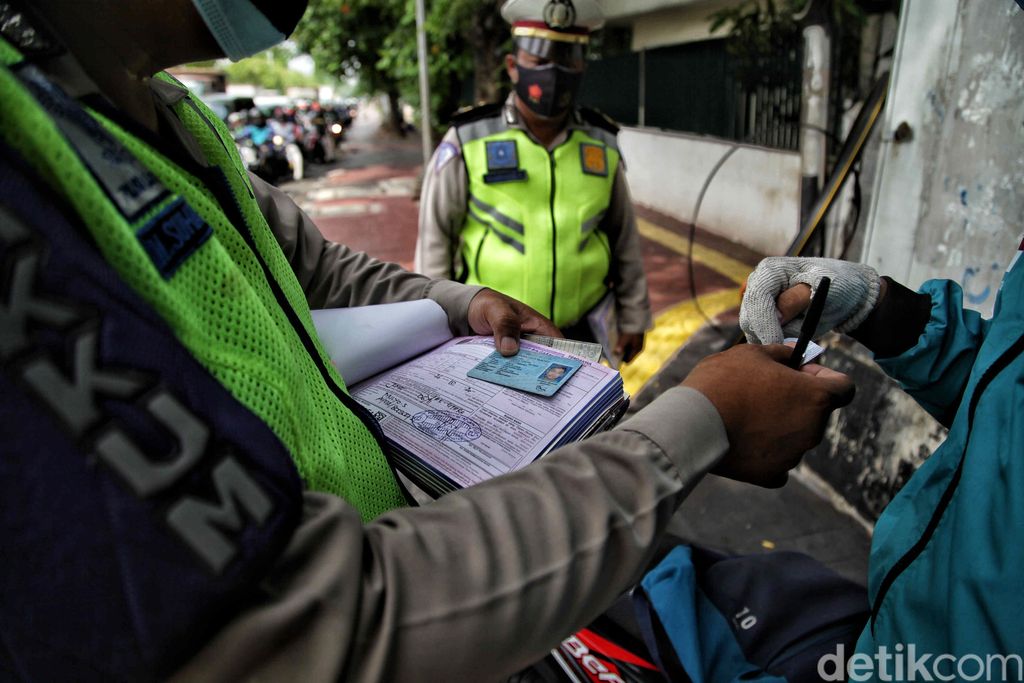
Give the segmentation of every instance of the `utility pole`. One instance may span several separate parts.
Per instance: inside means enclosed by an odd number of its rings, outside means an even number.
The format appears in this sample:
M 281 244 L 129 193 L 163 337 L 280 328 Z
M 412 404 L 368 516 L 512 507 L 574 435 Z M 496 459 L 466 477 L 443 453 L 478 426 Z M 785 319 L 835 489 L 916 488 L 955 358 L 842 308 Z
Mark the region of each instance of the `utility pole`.
M 430 113 L 430 93 L 427 57 L 428 53 L 425 26 L 425 0 L 416 0 L 416 17 L 421 109 L 421 129 L 424 169 L 426 169 L 433 151 L 432 130 L 432 125 Z
M 809 212 L 822 188 L 826 174 L 826 157 L 831 67 L 831 38 L 828 27 L 830 0 L 811 0 L 802 14 L 796 18 L 803 26 L 804 52 L 800 140 L 802 166 L 801 227 L 805 222 Z

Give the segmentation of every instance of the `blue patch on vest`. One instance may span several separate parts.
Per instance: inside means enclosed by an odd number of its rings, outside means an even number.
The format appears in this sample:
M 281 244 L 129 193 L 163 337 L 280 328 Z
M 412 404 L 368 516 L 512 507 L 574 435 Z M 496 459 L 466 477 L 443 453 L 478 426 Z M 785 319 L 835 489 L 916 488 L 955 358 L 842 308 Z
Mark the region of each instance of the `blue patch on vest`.
M 488 172 L 484 177 L 484 183 L 491 184 L 524 180 L 528 177 L 526 171 L 519 169 L 517 145 L 515 140 L 502 140 L 485 142 L 486 147 L 487 167 Z
M 137 233 L 137 238 L 164 279 L 170 279 L 179 267 L 201 246 L 208 240 L 213 233 L 212 229 L 184 200 L 179 198 L 155 217 Z
M 486 143 L 487 168 L 489 172 L 512 170 L 516 170 L 519 166 L 516 140 L 503 140 L 501 141 L 490 141 Z

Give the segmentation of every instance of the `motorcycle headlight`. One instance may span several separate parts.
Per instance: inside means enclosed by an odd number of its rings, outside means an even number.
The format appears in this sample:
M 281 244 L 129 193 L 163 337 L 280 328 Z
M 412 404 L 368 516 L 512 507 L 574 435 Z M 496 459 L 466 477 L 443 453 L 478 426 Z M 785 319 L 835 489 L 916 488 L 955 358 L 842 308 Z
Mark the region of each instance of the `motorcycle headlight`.
M 337 123 L 336 123 L 332 125 L 331 129 L 332 133 L 336 135 L 340 135 L 342 132 L 343 128 L 341 124 Z
M 274 144 L 278 146 L 283 146 L 285 141 L 283 137 L 279 135 L 275 135 L 272 139 Z

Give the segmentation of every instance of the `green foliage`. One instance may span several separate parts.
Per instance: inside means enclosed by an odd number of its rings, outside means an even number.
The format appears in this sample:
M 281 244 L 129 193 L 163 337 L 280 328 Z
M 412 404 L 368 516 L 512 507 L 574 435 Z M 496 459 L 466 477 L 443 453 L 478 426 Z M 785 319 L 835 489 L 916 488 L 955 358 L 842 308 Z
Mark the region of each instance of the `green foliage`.
M 339 76 L 357 76 L 364 92 L 389 94 L 415 105 L 419 105 L 418 68 L 415 15 L 415 0 L 312 0 L 305 16 L 293 38 L 299 46 L 313 56 L 319 68 Z M 425 24 L 428 46 L 428 71 L 431 83 L 433 122 L 443 122 L 458 105 L 463 83 L 473 74 L 481 51 L 500 50 L 508 35 L 508 29 L 498 17 L 499 0 L 430 0 Z M 491 77 L 499 77 L 496 70 Z
M 288 64 L 295 57 L 299 55 L 299 51 L 291 43 L 284 43 L 247 58 L 234 63 L 229 62 L 225 59 L 196 62 L 186 65 L 193 68 L 222 69 L 230 82 L 237 83 L 251 84 L 261 88 L 283 92 L 290 87 L 313 87 L 327 83 L 333 79 L 320 74 L 309 75 L 289 69 Z
M 809 0 L 747 0 L 709 15 L 711 33 L 725 28 L 730 41 L 728 49 L 735 59 L 737 78 L 745 85 L 782 83 L 788 76 L 785 72 L 773 70 L 771 56 L 799 48 L 801 41 L 801 27 L 796 18 L 807 7 Z M 855 0 L 831 0 L 825 3 L 834 32 L 844 36 L 857 34 L 866 15 Z
M 264 88 L 283 92 L 290 87 L 312 87 L 318 85 L 322 79 L 288 69 L 287 64 L 292 55 L 279 46 L 248 58 L 232 63 L 225 68 L 225 72 L 230 82 L 252 84 Z

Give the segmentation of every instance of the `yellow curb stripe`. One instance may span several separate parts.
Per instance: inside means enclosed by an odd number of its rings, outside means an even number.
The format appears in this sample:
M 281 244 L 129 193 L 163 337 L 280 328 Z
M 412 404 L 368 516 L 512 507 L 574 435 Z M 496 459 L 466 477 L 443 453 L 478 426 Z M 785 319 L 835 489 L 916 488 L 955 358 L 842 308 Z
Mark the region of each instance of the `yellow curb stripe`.
M 631 395 L 635 395 L 643 386 L 678 350 L 706 321 L 698 310 L 694 300 L 690 299 L 675 305 L 656 317 L 653 329 L 646 335 L 644 351 L 630 363 L 620 368 L 625 388 Z M 698 297 L 700 308 L 711 318 L 740 305 L 740 290 L 735 288 L 715 291 Z
M 698 262 L 730 278 L 737 284 L 743 284 L 754 267 L 696 242 L 693 246 L 693 259 Z M 657 225 L 643 218 L 637 218 L 638 230 L 642 236 L 667 248 L 683 256 L 688 256 L 689 239 Z

